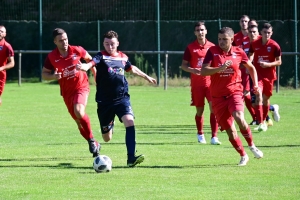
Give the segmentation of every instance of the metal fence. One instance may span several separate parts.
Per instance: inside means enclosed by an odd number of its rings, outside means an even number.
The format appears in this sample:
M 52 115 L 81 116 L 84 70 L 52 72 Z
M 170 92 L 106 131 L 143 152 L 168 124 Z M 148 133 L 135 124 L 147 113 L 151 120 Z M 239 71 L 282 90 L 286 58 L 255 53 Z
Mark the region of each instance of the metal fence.
M 164 55 L 165 58 L 164 63 L 164 71 L 165 69 L 164 78 L 164 90 L 167 90 L 168 72 L 168 63 L 169 55 L 172 54 L 179 54 L 183 55 L 184 51 L 121 51 L 127 54 L 155 54 L 160 55 L 160 54 Z M 18 54 L 18 85 L 21 86 L 22 72 L 22 54 L 47 54 L 51 52 L 50 50 L 15 50 L 15 53 Z M 300 56 L 300 52 L 282 52 L 283 57 L 284 56 L 294 56 L 297 60 L 297 56 Z M 280 71 L 280 67 L 277 67 L 277 73 L 276 90 L 277 94 L 279 91 L 279 83 Z M 89 53 L 93 54 L 97 54 L 99 52 L 97 51 L 89 51 Z M 158 84 L 159 82 L 160 76 L 159 78 L 158 76 Z

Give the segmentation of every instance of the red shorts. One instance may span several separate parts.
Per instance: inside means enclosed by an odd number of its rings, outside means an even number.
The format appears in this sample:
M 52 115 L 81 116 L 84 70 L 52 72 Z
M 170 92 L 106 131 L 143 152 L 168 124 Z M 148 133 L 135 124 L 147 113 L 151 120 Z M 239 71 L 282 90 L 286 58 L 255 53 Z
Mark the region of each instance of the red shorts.
M 234 121 L 232 114 L 235 111 L 244 111 L 244 109 L 243 94 L 239 92 L 226 97 L 212 97 L 212 107 L 218 123 L 221 128 L 221 131 L 229 129 L 232 125 Z
M 197 87 L 191 87 L 191 104 L 189 105 L 199 107 L 204 107 L 205 103 L 205 97 L 209 103 L 211 100 L 210 87 L 204 86 L 199 86 Z
M 258 80 L 258 85 L 263 94 L 270 97 L 271 95 L 272 97 L 273 84 L 274 80 L 270 80 L 266 78 L 263 78 Z
M 6 81 L 6 71 L 0 71 L 0 96 L 1 96 L 4 90 L 4 88 Z
M 244 89 L 245 92 L 245 90 L 250 91 L 250 88 L 249 75 L 247 72 L 246 68 L 242 68 L 241 71 L 242 84 Z
M 67 97 L 63 97 L 64 99 L 65 105 L 66 105 L 69 112 L 73 119 L 76 120 L 77 118 L 74 111 L 74 105 L 77 104 L 82 104 L 86 106 L 87 104 L 88 97 L 89 93 L 89 90 L 87 89 L 83 90 L 79 90 L 75 93 L 74 94 Z

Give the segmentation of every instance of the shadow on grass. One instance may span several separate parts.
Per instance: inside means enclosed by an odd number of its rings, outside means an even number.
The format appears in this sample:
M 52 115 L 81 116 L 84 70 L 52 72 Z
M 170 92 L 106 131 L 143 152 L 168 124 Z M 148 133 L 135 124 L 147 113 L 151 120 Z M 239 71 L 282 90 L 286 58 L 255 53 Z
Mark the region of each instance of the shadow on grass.
M 197 132 L 196 125 L 136 125 L 136 130 L 138 134 L 181 134 L 189 132 L 191 133 L 195 133 Z M 210 132 L 211 130 L 210 125 L 205 125 L 204 124 L 203 129 L 205 132 Z

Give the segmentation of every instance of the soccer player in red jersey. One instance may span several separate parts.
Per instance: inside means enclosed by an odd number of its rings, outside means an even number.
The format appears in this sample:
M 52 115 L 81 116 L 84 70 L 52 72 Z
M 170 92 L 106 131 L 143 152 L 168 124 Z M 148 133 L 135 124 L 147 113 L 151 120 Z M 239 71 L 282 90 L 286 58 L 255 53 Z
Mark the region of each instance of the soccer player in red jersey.
M 245 15 L 243 15 L 240 19 L 239 24 L 241 28 L 241 31 L 240 31 L 234 35 L 234 40 L 233 45 L 238 46 L 244 50 L 246 54 L 248 54 L 250 47 L 250 40 L 248 36 L 248 24 L 250 20 L 249 16 Z M 245 104 L 252 118 L 252 122 L 249 124 L 251 125 L 256 122 L 256 116 L 254 107 L 253 107 L 251 102 L 250 85 L 249 75 L 246 69 L 242 64 L 240 67 L 242 79 L 242 84 L 244 88 L 244 98 Z
M 256 158 L 262 158 L 263 154 L 254 144 L 251 131 L 247 123 L 244 118 L 243 90 L 240 68 L 241 63 L 246 67 L 253 81 L 253 86 L 255 93 L 259 93 L 257 77 L 256 71 L 254 67 L 244 51 L 240 48 L 232 45 L 234 34 L 233 30 L 228 27 L 224 27 L 219 30 L 218 39 L 219 46 L 214 46 L 209 49 L 204 59 L 201 74 L 205 76 L 211 76 L 211 85 L 212 107 L 217 119 L 218 123 L 221 127 L 221 131 L 225 130 L 232 145 L 241 156 L 239 166 L 243 166 L 247 164 L 249 158 L 237 133 L 234 123 L 234 119 L 239 127 L 241 133 L 247 142 L 250 149 Z
M 14 59 L 14 52 L 12 46 L 5 40 L 6 32 L 6 28 L 2 25 L 0 25 L 0 104 L 1 106 L 2 102 L 1 96 L 4 90 L 5 85 L 6 81 L 6 70 L 7 70 L 14 67 L 15 64 Z
M 60 87 L 61 94 L 63 98 L 68 110 L 70 114 L 77 124 L 79 130 L 81 134 L 88 142 L 90 151 L 93 155 L 93 157 L 99 156 L 100 145 L 94 138 L 91 128 L 89 116 L 85 112 L 89 91 L 89 81 L 86 72 L 81 71 L 76 69 L 76 65 L 79 63 L 81 58 L 87 62 L 92 59 L 91 55 L 84 49 L 80 46 L 73 46 L 68 44 L 68 40 L 67 33 L 62 29 L 56 27 L 53 32 L 54 43 L 57 47 L 51 52 L 46 57 L 42 71 L 42 76 L 44 80 L 58 80 Z M 96 72 L 94 68 L 92 68 L 92 72 L 95 74 Z
M 204 117 L 203 115 L 205 102 L 205 98 L 207 99 L 211 113 L 210 116 L 210 122 L 212 134 L 211 140 L 211 144 L 215 145 L 219 145 L 222 143 L 217 139 L 218 125 L 215 116 L 212 111 L 211 105 L 210 84 L 210 76 L 201 76 L 201 69 L 204 57 L 207 51 L 210 47 L 215 45 L 206 39 L 207 30 L 204 22 L 197 22 L 194 26 L 194 33 L 197 38 L 194 42 L 190 43 L 185 50 L 183 57 L 181 68 L 185 71 L 191 73 L 191 106 L 196 106 L 196 113 L 195 118 L 197 130 L 198 130 L 197 135 L 199 143 L 205 144 L 206 142 L 204 135 L 203 128 Z
M 261 38 L 252 42 L 251 45 L 249 56 L 252 59 L 253 56 L 253 62 L 258 74 L 258 84 L 262 92 L 262 102 L 263 106 L 257 105 L 262 112 L 258 116 L 259 125 L 257 128 L 258 131 L 265 131 L 267 126 L 263 119 L 265 119 L 268 114 L 269 109 L 270 105 L 270 98 L 272 95 L 273 86 L 273 82 L 277 79 L 276 72 L 276 66 L 280 66 L 282 62 L 281 59 L 281 49 L 279 45 L 275 41 L 271 39 L 272 33 L 273 33 L 271 24 L 265 23 L 263 26 L 261 33 Z M 275 119 L 275 121 L 279 121 L 279 119 Z M 278 110 L 278 105 L 276 107 Z
M 105 142 L 109 142 L 112 138 L 113 133 L 114 121 L 116 114 L 118 117 L 120 122 L 123 122 L 125 129 L 126 129 L 125 140 L 127 151 L 127 167 L 133 167 L 144 161 L 144 156 L 143 154 L 136 156 L 136 149 L 134 117 L 133 111 L 131 107 L 128 83 L 125 77 L 125 72 L 129 72 L 133 74 L 141 77 L 148 81 L 149 83 L 156 84 L 156 80 L 143 72 L 135 66 L 131 64 L 126 54 L 116 49 L 119 47 L 118 34 L 114 31 L 109 31 L 103 35 L 103 45 L 105 50 L 98 52 L 96 56 L 88 63 L 84 64 L 80 64 L 76 67 L 81 70 L 86 71 L 92 67 L 95 66 L 97 70 L 96 81 L 97 85 L 96 100 L 98 107 L 97 112 L 103 139 Z

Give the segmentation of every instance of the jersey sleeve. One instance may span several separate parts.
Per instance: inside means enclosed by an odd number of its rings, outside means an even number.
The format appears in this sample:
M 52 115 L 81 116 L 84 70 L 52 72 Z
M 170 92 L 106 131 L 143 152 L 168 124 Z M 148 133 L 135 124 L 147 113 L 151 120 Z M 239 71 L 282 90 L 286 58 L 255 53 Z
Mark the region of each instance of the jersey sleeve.
M 11 45 L 9 45 L 11 44 L 7 45 L 7 56 L 9 57 L 13 57 L 14 55 L 14 51 Z
M 92 61 L 93 61 L 97 66 L 98 62 L 99 64 L 102 58 L 102 54 L 103 53 L 99 52 L 96 54 L 97 55 L 93 57 Z
M 248 58 L 245 52 L 243 51 L 241 51 L 241 63 L 247 63 L 249 59 Z
M 132 65 L 128 59 L 125 64 L 125 68 L 124 68 L 126 72 L 130 71 L 132 67 Z
M 51 62 L 49 58 L 49 56 L 47 56 L 44 63 L 44 67 L 49 70 L 54 70 L 54 67 Z
M 213 55 L 210 49 L 207 51 L 207 52 L 203 61 L 203 64 L 207 64 L 211 63 L 213 59 Z
M 189 48 L 187 47 L 184 52 L 183 59 L 183 60 L 188 61 L 192 60 L 191 59 L 191 54 Z
M 76 47 L 78 48 L 78 50 L 80 53 L 81 58 L 85 58 L 87 51 L 81 46 Z
M 282 55 L 281 50 L 281 49 L 278 44 L 277 46 L 276 44 L 274 52 L 275 59 L 276 58 Z

